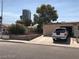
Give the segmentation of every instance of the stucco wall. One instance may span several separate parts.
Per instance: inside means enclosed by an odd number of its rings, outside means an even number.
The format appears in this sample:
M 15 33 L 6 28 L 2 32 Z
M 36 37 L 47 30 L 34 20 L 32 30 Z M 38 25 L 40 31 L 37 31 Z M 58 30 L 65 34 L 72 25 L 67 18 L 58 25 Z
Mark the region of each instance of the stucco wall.
M 79 32 L 78 28 L 79 24 L 75 24 L 77 25 L 73 25 L 74 36 L 77 37 L 79 37 Z
M 53 32 L 54 32 L 56 28 L 59 28 L 59 26 L 55 25 L 56 26 L 49 25 L 45 25 L 43 28 L 43 34 L 46 35 L 51 35 L 52 33 Z

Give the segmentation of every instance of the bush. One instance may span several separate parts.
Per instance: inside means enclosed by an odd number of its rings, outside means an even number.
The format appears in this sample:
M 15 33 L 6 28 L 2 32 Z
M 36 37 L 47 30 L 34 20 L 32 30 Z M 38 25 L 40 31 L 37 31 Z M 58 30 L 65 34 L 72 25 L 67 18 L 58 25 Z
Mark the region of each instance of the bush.
M 24 25 L 20 24 L 12 24 L 8 29 L 9 34 L 15 34 L 16 35 L 21 34 L 25 34 L 25 32 L 26 30 Z

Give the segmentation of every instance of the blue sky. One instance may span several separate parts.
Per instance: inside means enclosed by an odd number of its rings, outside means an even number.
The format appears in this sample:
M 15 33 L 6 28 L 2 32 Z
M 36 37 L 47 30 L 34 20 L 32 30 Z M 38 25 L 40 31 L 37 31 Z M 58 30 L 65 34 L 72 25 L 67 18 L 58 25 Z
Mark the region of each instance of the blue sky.
M 58 21 L 60 22 L 64 21 L 62 22 L 75 22 L 79 21 L 79 0 L 4 0 L 4 16 L 3 23 L 4 23 L 8 24 L 15 23 L 16 20 L 19 20 L 19 17 L 22 13 L 22 9 L 27 9 L 31 11 L 32 17 L 32 21 L 33 19 L 33 14 L 36 13 L 36 8 L 42 4 L 50 4 L 56 8 L 54 9 L 56 9 L 59 16 Z M 1 9 L 1 5 L 0 7 Z M 0 1 L 1 3 L 1 0 Z

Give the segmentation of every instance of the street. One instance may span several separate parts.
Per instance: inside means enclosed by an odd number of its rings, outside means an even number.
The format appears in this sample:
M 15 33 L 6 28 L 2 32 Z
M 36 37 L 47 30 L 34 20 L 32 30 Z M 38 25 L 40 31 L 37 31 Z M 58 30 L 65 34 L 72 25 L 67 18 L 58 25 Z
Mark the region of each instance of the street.
M 79 49 L 75 48 L 62 47 L 52 46 L 36 45 L 34 44 L 35 45 L 31 44 L 28 44 L 18 43 L 4 42 L 0 42 L 0 59 L 79 59 Z

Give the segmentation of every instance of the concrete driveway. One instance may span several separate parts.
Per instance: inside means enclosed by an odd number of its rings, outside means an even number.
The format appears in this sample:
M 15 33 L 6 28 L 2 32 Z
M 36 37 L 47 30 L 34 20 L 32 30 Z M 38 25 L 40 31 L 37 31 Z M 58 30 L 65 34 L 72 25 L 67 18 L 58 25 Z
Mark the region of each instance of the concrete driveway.
M 76 42 L 76 38 L 69 38 L 71 39 L 66 42 L 59 42 L 53 43 L 53 41 L 52 37 L 42 36 L 44 35 L 41 36 L 36 38 L 30 41 L 32 43 L 38 44 L 51 45 L 62 46 L 69 47 L 73 47 L 77 48 L 75 47 L 79 48 L 79 44 Z

